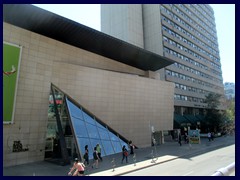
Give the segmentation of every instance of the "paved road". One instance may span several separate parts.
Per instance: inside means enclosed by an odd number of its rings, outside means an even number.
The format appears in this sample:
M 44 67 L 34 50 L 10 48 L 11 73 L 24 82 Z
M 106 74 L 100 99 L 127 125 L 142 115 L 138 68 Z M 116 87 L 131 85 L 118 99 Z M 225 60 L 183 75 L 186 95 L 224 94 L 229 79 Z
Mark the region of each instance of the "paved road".
M 87 167 L 86 174 L 92 176 L 117 176 L 121 175 L 144 168 L 152 166 L 174 160 L 180 158 L 190 159 L 194 157 L 203 153 L 211 151 L 224 147 L 235 144 L 235 136 L 229 136 L 225 137 L 220 137 L 215 139 L 214 142 L 210 142 L 205 138 L 201 138 L 201 144 L 195 144 L 191 146 L 184 144 L 180 147 L 177 142 L 165 142 L 164 144 L 154 147 L 141 148 L 135 150 L 136 158 L 133 158 L 133 156 L 129 156 L 129 163 L 121 164 L 121 160 L 122 156 L 121 153 L 109 156 L 103 158 L 103 162 L 100 163 L 98 169 L 92 169 L 91 167 Z M 6 176 L 62 176 L 66 176 L 67 172 L 68 172 L 71 165 L 63 166 L 58 165 L 44 161 L 10 167 L 3 167 L 3 175 Z M 114 164 L 114 169 L 112 168 Z
M 210 176 L 215 173 L 215 171 L 219 169 L 227 166 L 233 162 L 235 162 L 235 145 L 233 145 L 226 147 L 222 148 L 209 152 L 204 153 L 191 158 L 180 158 L 161 164 L 147 168 L 142 169 L 134 172 L 125 174 L 124 176 L 179 176 Z M 231 176 L 235 175 L 235 173 L 234 172 Z

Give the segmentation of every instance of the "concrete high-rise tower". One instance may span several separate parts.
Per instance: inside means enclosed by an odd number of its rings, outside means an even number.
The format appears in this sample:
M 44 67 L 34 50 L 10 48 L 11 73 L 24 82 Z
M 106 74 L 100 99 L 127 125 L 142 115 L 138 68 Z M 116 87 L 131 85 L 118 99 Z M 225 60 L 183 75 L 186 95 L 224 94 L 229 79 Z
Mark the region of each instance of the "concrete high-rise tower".
M 144 40 L 142 14 L 142 5 L 140 4 L 135 5 L 129 4 L 120 4 L 116 6 L 114 5 L 106 5 L 108 4 L 101 6 L 101 18 L 102 16 L 101 22 L 102 26 L 101 27 L 101 31 L 111 35 L 120 39 L 138 46 L 142 48 L 144 48 Z
M 182 115 L 199 115 L 204 114 L 204 110 L 207 106 L 204 102 L 205 97 L 208 93 L 212 92 L 220 94 L 224 96 L 224 90 L 221 66 L 219 52 L 214 12 L 211 6 L 206 4 L 138 4 L 116 5 L 118 4 L 107 5 L 103 4 L 101 7 L 101 31 L 108 34 L 133 44 L 137 46 L 174 60 L 176 63 L 158 71 L 160 75 L 161 80 L 173 82 L 175 84 L 174 103 L 175 113 Z M 223 105 L 218 108 L 223 110 Z

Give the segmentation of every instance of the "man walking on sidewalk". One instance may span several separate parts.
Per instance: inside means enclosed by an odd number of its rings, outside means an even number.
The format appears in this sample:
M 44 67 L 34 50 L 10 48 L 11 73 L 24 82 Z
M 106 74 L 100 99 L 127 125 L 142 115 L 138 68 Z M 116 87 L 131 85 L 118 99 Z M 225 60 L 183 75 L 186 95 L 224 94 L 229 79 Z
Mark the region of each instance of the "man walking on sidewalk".
M 97 143 L 96 148 L 98 155 L 99 159 L 102 161 L 101 152 L 101 148 L 99 144 L 98 145 Z
M 212 133 L 208 132 L 208 137 L 209 143 L 211 140 L 211 134 Z
M 181 137 L 181 133 L 179 133 L 178 140 L 179 145 L 181 146 L 182 145 L 181 140 L 182 140 Z

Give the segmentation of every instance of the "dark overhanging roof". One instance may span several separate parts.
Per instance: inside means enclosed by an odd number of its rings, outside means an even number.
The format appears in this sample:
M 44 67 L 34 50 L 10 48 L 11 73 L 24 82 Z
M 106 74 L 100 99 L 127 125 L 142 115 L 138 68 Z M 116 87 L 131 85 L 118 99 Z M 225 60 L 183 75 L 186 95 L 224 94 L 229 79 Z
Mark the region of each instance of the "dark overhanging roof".
M 174 63 L 175 62 L 167 58 L 148 51 L 118 39 L 106 34 L 83 25 L 71 20 L 50 12 L 34 6 L 33 5 L 19 4 L 3 4 L 3 21 L 8 23 L 28 30 L 48 37 L 71 45 L 80 48 L 100 55 L 137 68 L 144 70 L 148 70 L 155 71 L 159 69 L 163 68 Z

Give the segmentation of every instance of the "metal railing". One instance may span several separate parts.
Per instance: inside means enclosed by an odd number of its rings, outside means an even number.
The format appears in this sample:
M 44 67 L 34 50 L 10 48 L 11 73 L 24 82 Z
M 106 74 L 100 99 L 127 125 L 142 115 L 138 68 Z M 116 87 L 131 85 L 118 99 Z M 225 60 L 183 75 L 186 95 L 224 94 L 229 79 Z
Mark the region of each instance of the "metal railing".
M 235 171 L 235 162 L 232 163 L 226 167 L 221 168 L 215 172 L 212 176 L 228 176 L 233 172 Z

